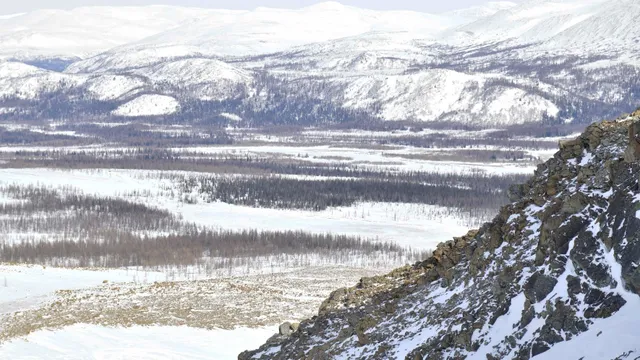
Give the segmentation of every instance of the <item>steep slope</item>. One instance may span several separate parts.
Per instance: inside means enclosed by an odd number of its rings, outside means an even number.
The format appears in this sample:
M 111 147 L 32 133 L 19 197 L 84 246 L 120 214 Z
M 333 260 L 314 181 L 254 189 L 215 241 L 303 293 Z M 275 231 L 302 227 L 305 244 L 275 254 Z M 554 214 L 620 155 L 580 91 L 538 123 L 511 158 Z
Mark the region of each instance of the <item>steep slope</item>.
M 608 1 L 600 6 L 597 11 L 583 21 L 578 21 L 572 26 L 545 41 L 540 47 L 540 51 L 570 51 L 584 56 L 585 53 L 606 54 L 634 53 L 638 54 L 638 44 L 640 40 L 640 30 L 636 22 L 640 15 L 640 3 L 633 0 L 616 0 Z
M 620 119 L 592 125 L 577 139 L 563 143 L 553 158 L 538 168 L 533 178 L 528 183 L 512 188 L 513 203 L 503 208 L 495 219 L 478 230 L 438 246 L 431 258 L 412 266 L 399 269 L 385 276 L 362 279 L 356 287 L 337 290 L 322 304 L 318 316 L 306 321 L 291 336 L 275 336 L 261 349 L 240 354 L 240 359 L 381 359 L 397 358 L 418 359 L 566 359 L 626 359 L 640 350 L 640 335 L 634 330 L 640 323 L 637 315 L 640 311 L 640 220 L 638 211 L 640 164 L 640 149 L 629 134 L 631 128 L 640 130 L 640 111 Z
M 494 43 L 511 40 L 516 44 L 529 44 L 547 40 L 575 25 L 589 20 L 592 16 L 600 11 L 605 5 L 605 0 L 528 0 L 517 6 L 498 12 L 493 15 L 445 32 L 442 38 L 445 42 L 455 45 L 476 45 L 486 43 Z

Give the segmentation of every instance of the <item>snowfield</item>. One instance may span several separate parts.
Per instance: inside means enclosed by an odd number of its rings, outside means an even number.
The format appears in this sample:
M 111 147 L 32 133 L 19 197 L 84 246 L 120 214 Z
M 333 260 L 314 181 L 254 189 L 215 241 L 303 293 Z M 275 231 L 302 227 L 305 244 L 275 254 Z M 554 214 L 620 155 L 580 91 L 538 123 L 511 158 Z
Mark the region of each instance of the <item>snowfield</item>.
M 153 116 L 168 115 L 178 112 L 180 108 L 180 104 L 175 98 L 168 96 L 153 94 L 146 94 L 140 96 L 121 106 L 117 109 L 113 111 L 113 115 L 127 117 Z
M 572 358 L 587 360 L 594 360 L 624 358 L 622 354 L 637 354 L 640 350 L 640 335 L 636 330 L 640 325 L 640 320 L 638 316 L 640 312 L 640 302 L 635 294 L 631 299 L 633 303 L 628 303 L 616 314 L 606 319 L 600 320 L 587 332 L 579 335 L 570 341 L 560 343 L 555 345 L 548 351 L 536 357 L 536 359 L 545 360 L 565 359 Z M 620 349 L 625 349 L 625 353 L 621 354 Z
M 273 335 L 275 327 L 259 328 L 238 328 L 234 330 L 209 330 L 184 327 L 168 327 L 160 326 L 121 328 L 109 328 L 100 326 L 80 324 L 53 331 L 43 329 L 24 338 L 0 345 L 0 360 L 26 360 L 37 359 L 60 360 L 104 360 L 108 359 L 171 360 L 235 360 L 240 352 L 260 345 Z
M 59 291 L 37 306 L 21 309 L 10 316 L 0 315 L 0 359 L 123 359 L 136 358 L 169 359 L 235 359 L 240 352 L 259 345 L 276 332 L 279 324 L 285 321 L 298 321 L 313 315 L 320 304 L 336 286 L 350 286 L 364 276 L 373 276 L 389 270 L 384 268 L 371 269 L 323 266 L 300 269 L 282 269 L 274 273 L 233 277 L 222 277 L 196 281 L 154 282 L 150 275 L 147 281 L 112 283 L 93 285 L 87 284 L 81 289 Z M 71 278 L 70 286 L 79 283 L 72 280 L 74 273 L 80 279 L 84 277 L 85 270 L 67 270 Z M 25 267 L 0 267 L 0 272 L 23 271 Z M 27 288 L 38 286 L 34 282 L 19 284 Z

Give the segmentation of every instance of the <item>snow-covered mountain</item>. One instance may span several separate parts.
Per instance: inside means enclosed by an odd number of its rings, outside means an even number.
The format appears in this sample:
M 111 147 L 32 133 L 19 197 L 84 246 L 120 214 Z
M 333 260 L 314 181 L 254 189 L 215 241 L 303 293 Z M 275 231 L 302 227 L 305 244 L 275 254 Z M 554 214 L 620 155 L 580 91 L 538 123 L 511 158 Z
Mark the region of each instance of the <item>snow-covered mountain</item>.
M 615 0 L 611 1 L 599 0 L 529 0 L 517 6 L 509 8 L 471 23 L 445 31 L 442 35 L 442 41 L 454 45 L 471 45 L 506 42 L 510 46 L 536 45 L 532 51 L 535 55 L 550 51 L 558 53 L 591 54 L 614 54 L 626 51 L 635 51 L 640 40 L 640 30 L 632 24 L 640 14 L 640 3 L 633 0 Z
M 356 80 L 345 80 L 342 101 L 347 108 L 365 108 L 369 105 L 380 103 L 380 117 L 391 120 L 415 120 L 424 121 L 435 120 L 458 121 L 470 124 L 497 126 L 533 122 L 545 115 L 556 116 L 559 110 L 552 102 L 539 95 L 530 93 L 512 86 L 497 86 L 490 85 L 491 78 L 481 74 L 472 75 L 445 69 L 430 69 L 410 74 L 360 77 Z
M 116 8 L 81 8 L 69 11 L 38 11 L 0 19 L 0 43 L 3 56 L 43 68 L 42 59 L 78 57 L 63 73 L 33 68 L 16 78 L 10 70 L 0 73 L 3 97 L 33 98 L 58 91 L 91 98 L 110 103 L 111 112 L 142 94 L 168 96 L 183 104 L 193 101 L 204 101 L 226 113 L 251 113 L 257 122 L 266 112 L 296 109 L 286 122 L 304 121 L 303 113 L 323 102 L 322 109 L 333 109 L 323 117 L 329 121 L 336 111 L 365 113 L 382 120 L 444 121 L 487 126 L 498 126 L 544 121 L 586 121 L 629 109 L 639 104 L 640 85 L 637 81 L 640 33 L 634 19 L 640 17 L 640 4 L 633 0 L 531 0 L 521 3 L 497 2 L 440 14 L 429 14 L 406 11 L 374 11 L 328 2 L 299 9 L 258 8 L 250 11 L 236 11 L 162 7 Z M 198 117 L 191 106 L 178 106 L 170 112 L 176 116 L 185 112 Z M 51 37 L 41 43 L 24 40 L 29 34 Z M 3 67 L 18 67 L 15 61 Z
M 103 71 L 111 71 L 124 69 L 163 60 L 168 56 L 209 56 L 218 57 L 241 56 L 251 56 L 281 52 L 293 47 L 359 35 L 374 31 L 383 32 L 410 32 L 414 38 L 428 38 L 443 30 L 460 23 L 457 16 L 444 16 L 406 11 L 376 11 L 347 6 L 334 2 L 326 2 L 296 10 L 260 8 L 247 12 L 229 14 L 223 18 L 216 13 L 133 43 L 112 50 L 97 57 L 76 63 L 67 70 L 71 72 L 81 72 L 94 71 L 99 68 Z
M 113 100 L 143 87 L 145 82 L 132 77 L 116 75 L 91 75 L 87 74 L 75 75 L 62 74 L 57 72 L 40 69 L 36 67 L 17 62 L 0 62 L 0 96 L 7 98 L 26 100 L 35 100 L 43 94 L 55 92 L 81 89 L 85 90 L 87 96 L 102 100 Z
M 467 8 L 456 10 L 450 11 L 443 14 L 448 17 L 456 17 L 464 19 L 460 22 L 469 23 L 467 22 L 478 20 L 492 15 L 498 12 L 516 7 L 517 3 L 506 1 L 497 1 L 493 2 L 490 2 L 483 5 L 475 6 Z
M 71 10 L 39 10 L 17 15 L 0 17 L 0 56 L 18 58 L 58 57 L 65 58 L 90 56 L 110 49 L 114 47 L 139 40 L 176 27 L 187 22 L 195 21 L 205 16 L 223 18 L 231 14 L 242 13 L 237 11 L 214 10 L 167 6 L 150 6 L 146 7 L 84 7 Z
M 474 45 L 486 43 L 495 43 L 508 40 L 513 40 L 515 44 L 529 44 L 547 40 L 588 19 L 601 8 L 605 0 L 586 0 L 582 1 L 570 0 L 529 0 L 519 5 L 496 13 L 466 25 L 448 30 L 443 37 L 446 42 L 457 45 Z

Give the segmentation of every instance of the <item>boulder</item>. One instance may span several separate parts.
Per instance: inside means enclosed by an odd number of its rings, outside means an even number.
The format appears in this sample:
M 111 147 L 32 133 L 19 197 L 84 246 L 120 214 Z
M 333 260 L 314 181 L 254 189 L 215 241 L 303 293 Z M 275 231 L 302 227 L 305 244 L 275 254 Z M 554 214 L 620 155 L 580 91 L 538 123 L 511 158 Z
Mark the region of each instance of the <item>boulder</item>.
M 289 336 L 294 332 L 292 324 L 288 322 L 285 322 L 279 326 L 279 334 L 282 336 Z
M 298 331 L 299 327 L 300 327 L 300 323 L 295 323 L 285 322 L 279 326 L 279 335 L 282 336 L 287 337 Z

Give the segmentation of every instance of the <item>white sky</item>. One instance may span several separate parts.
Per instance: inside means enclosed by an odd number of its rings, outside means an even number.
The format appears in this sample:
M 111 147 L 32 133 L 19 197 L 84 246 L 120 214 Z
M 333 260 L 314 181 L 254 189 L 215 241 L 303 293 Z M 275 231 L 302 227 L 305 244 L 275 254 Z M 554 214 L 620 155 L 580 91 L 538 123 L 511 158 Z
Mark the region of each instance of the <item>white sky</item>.
M 240 9 L 252 9 L 259 6 L 289 8 L 299 8 L 323 1 L 313 0 L 16 0 L 0 0 L 0 14 L 11 14 L 45 8 L 52 8 L 67 9 L 81 6 L 100 5 L 116 6 L 121 5 L 141 5 L 162 4 L 211 8 Z M 428 12 L 438 12 L 462 8 L 485 3 L 488 0 L 340 0 L 342 4 L 374 9 L 403 10 L 412 10 Z

